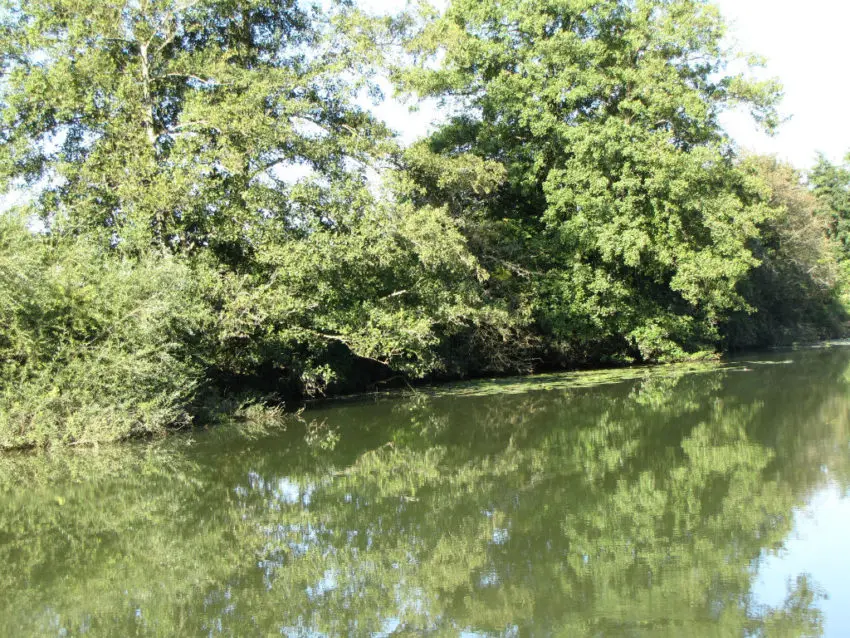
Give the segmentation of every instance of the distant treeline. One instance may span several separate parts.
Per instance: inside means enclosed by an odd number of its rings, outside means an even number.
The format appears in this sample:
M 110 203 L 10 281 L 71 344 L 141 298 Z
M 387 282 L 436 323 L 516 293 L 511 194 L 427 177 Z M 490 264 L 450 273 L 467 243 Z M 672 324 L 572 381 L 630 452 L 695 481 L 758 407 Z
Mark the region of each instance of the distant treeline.
M 0 22 L 0 188 L 28 192 L 27 201 L 0 215 L 0 448 L 93 443 L 213 421 L 250 404 L 369 389 L 394 382 L 632 362 L 665 361 L 844 334 L 850 302 L 850 164 L 836 167 L 822 157 L 806 176 L 772 158 L 742 155 L 717 121 L 725 109 L 745 107 L 767 131 L 777 127 L 781 85 L 726 70 L 737 53 L 724 47 L 724 22 L 714 4 L 698 0 L 453 0 L 442 14 L 426 8 L 390 16 L 368 15 L 346 1 L 320 9 L 294 0 L 46 0 L 37 3 L 3 0 Z M 365 104 L 379 97 L 383 77 L 409 101 L 439 99 L 449 114 L 432 134 L 408 147 Z

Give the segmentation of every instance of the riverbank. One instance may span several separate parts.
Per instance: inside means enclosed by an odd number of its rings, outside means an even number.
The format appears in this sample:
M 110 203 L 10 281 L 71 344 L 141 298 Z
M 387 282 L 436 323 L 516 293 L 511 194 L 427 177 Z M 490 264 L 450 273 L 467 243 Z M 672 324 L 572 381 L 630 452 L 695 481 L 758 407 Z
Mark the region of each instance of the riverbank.
M 307 430 L 311 427 L 311 410 L 323 410 L 338 405 L 409 399 L 413 397 L 434 398 L 456 396 L 491 396 L 517 394 L 538 391 L 577 389 L 652 377 L 679 376 L 683 374 L 705 373 L 725 369 L 740 369 L 741 362 L 756 356 L 769 356 L 773 353 L 792 352 L 809 349 L 850 346 L 850 340 L 831 340 L 821 342 L 778 347 L 730 354 L 710 354 L 668 363 L 639 364 L 544 372 L 527 375 L 483 376 L 475 378 L 447 380 L 436 383 L 424 381 L 400 384 L 393 388 L 378 391 L 362 392 L 293 401 L 288 403 L 276 402 L 260 396 L 243 395 L 210 403 L 204 410 L 209 420 L 192 425 L 180 424 L 157 433 L 141 433 L 115 440 L 83 442 L 67 445 L 0 447 L 0 453 L 25 452 L 47 447 L 95 447 L 106 444 L 118 444 L 140 440 L 179 436 L 216 428 L 226 428 L 237 431 L 241 430 L 249 437 L 282 430 L 292 425 Z

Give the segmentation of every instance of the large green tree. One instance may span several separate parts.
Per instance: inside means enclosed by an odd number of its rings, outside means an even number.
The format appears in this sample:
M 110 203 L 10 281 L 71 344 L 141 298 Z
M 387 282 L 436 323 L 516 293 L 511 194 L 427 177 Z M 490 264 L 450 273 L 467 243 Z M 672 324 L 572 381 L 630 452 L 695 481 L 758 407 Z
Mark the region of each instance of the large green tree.
M 343 23 L 354 18 L 337 4 L 328 14 L 290 0 L 129 0 L 120 2 L 49 0 L 27 3 L 5 0 L 0 15 L 3 85 L 0 94 L 0 184 L 23 182 L 40 186 L 36 209 L 45 219 L 76 231 L 99 229 L 107 239 L 137 248 L 151 243 L 182 248 L 209 246 L 230 262 L 251 248 L 263 233 L 303 232 L 311 227 L 334 224 L 339 210 L 357 209 L 357 191 L 364 185 L 364 167 L 374 160 L 387 136 L 385 128 L 354 102 L 362 85 L 365 56 L 356 38 L 348 38 Z
M 697 0 L 506 0 L 453 0 L 444 13 L 427 16 L 407 45 L 421 64 L 397 72 L 400 89 L 442 99 L 461 113 L 412 153 L 410 171 L 429 197 L 455 204 L 479 257 L 499 272 L 492 285 L 514 299 L 525 294 L 537 325 L 559 352 L 573 358 L 599 352 L 656 358 L 716 344 L 718 328 L 730 311 L 746 307 L 736 286 L 757 261 L 748 246 L 763 221 L 772 214 L 761 180 L 737 166 L 732 147 L 717 118 L 728 107 L 744 103 L 768 130 L 777 124 L 778 85 L 725 72 L 733 53 L 723 48 L 724 24 L 715 5 Z M 447 180 L 421 167 L 433 165 L 435 153 L 447 170 L 468 154 L 500 165 L 506 179 L 492 195 L 473 202 L 455 197 Z
M 422 375 L 445 367 L 439 351 L 444 339 L 482 323 L 498 329 L 508 315 L 484 302 L 481 285 L 487 277 L 444 210 L 380 198 L 369 174 L 389 159 L 395 147 L 390 131 L 361 104 L 377 51 L 375 25 L 347 3 L 329 3 L 325 10 L 286 0 L 148 0 L 117 2 L 49 0 L 32 3 L 6 0 L 0 10 L 0 190 L 29 185 L 35 198 L 26 211 L 43 219 L 44 234 L 29 238 L 17 222 L 0 228 L 0 265 L 25 260 L 36 305 L 19 294 L 1 309 L 8 321 L 0 336 L 0 411 L 15 418 L 0 423 L 4 446 L 38 444 L 50 439 L 25 415 L 40 414 L 41 395 L 64 395 L 37 423 L 55 422 L 54 439 L 112 438 L 162 429 L 171 414 L 190 420 L 207 393 L 250 387 L 279 395 L 318 392 L 336 380 L 337 390 L 362 388 L 371 381 L 396 374 Z M 120 336 L 108 342 L 115 360 L 143 368 L 166 343 L 180 368 L 165 385 L 139 383 L 138 403 L 164 406 L 154 414 L 144 409 L 104 435 L 82 436 L 65 418 L 82 404 L 97 408 L 88 420 L 106 422 L 120 395 L 122 366 L 109 364 L 91 347 L 105 331 Z M 126 309 L 135 318 L 155 308 L 162 311 L 156 331 L 138 331 L 131 320 L 111 331 Z M 0 271 L 0 289 L 20 288 L 11 269 Z M 193 300 L 191 321 L 180 315 L 186 289 Z M 89 304 L 67 302 L 81 290 L 92 297 Z M 51 271 L 62 269 L 67 286 L 51 283 Z M 139 286 L 139 279 L 160 283 L 160 292 Z M 75 381 L 88 368 L 91 388 Z

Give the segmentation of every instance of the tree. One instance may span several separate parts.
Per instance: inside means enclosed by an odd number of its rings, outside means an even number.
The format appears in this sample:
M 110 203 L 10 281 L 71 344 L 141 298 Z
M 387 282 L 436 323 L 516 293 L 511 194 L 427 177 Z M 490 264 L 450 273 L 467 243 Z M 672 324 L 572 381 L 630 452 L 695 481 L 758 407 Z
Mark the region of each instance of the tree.
M 765 197 L 773 213 L 761 223 L 759 235 L 750 242 L 749 248 L 760 262 L 739 284 L 738 289 L 748 304 L 750 311 L 733 313 L 722 329 L 727 348 L 758 347 L 801 340 L 814 341 L 841 333 L 847 320 L 846 310 L 839 301 L 841 274 L 837 260 L 828 237 L 828 222 L 819 212 L 820 205 L 817 197 L 805 186 L 800 172 L 772 157 L 750 156 L 743 159 L 742 168 L 762 180 L 766 187 Z
M 52 225 L 76 232 L 99 231 L 106 241 L 139 249 L 151 244 L 186 250 L 208 246 L 224 261 L 238 261 L 264 233 L 298 234 L 315 227 L 339 223 L 339 214 L 359 211 L 357 192 L 363 188 L 365 166 L 374 160 L 387 138 L 386 128 L 353 102 L 364 81 L 358 45 L 330 22 L 345 20 L 345 10 L 335 8 L 329 16 L 290 0 L 129 0 L 122 2 L 46 0 L 33 3 L 5 0 L 0 15 L 3 87 L 0 96 L 0 185 L 7 188 L 17 180 L 42 186 L 35 210 Z M 313 178 L 294 185 L 292 175 L 313 171 Z
M 836 243 L 843 259 L 850 250 L 850 155 L 848 155 L 844 165 L 834 165 L 821 153 L 816 164 L 809 175 L 809 183 L 821 204 L 819 213 L 826 220 L 828 236 Z
M 0 189 L 26 183 L 38 193 L 28 212 L 39 214 L 46 228 L 39 238 L 15 231 L 13 240 L 0 244 L 0 265 L 21 249 L 42 254 L 43 264 L 31 272 L 40 307 L 8 304 L 10 344 L 41 339 L 39 321 L 23 320 L 61 308 L 57 321 L 75 324 L 69 336 L 56 329 L 41 351 L 59 353 L 48 366 L 42 357 L 7 356 L 0 337 L 0 392 L 10 418 L 1 446 L 44 444 L 51 438 L 26 416 L 53 387 L 66 398 L 43 411 L 54 438 L 69 441 L 121 438 L 137 432 L 160 431 L 168 418 L 181 425 L 202 412 L 205 399 L 250 388 L 277 397 L 319 393 L 335 381 L 337 390 L 363 390 L 373 381 L 399 374 L 420 376 L 447 368 L 440 352 L 445 340 L 482 324 L 497 332 L 509 319 L 501 307 L 486 305 L 481 286 L 487 278 L 449 216 L 439 206 L 414 206 L 377 195 L 368 174 L 386 163 L 396 149 L 388 129 L 359 104 L 377 51 L 377 22 L 364 18 L 346 2 L 332 3 L 325 12 L 289 0 L 128 0 L 124 2 L 49 0 L 33 3 L 5 0 L 0 11 Z M 140 370 L 157 371 L 149 355 L 164 349 L 175 355 L 173 383 L 139 382 L 139 402 L 163 407 L 154 418 L 132 416 L 94 437 L 66 425 L 69 413 L 89 405 L 103 424 L 122 399 L 104 388 L 120 388 L 118 362 L 137 361 Z M 121 294 L 139 303 L 139 314 L 162 310 L 156 331 L 136 331 L 130 320 L 110 343 L 109 357 L 96 355 L 86 344 L 125 309 Z M 108 320 L 66 303 L 65 292 L 50 281 L 53 266 L 67 269 L 68 287 L 85 289 Z M 142 277 L 161 282 L 161 296 L 142 286 L 135 297 L 126 290 Z M 15 287 L 14 273 L 0 271 L 0 289 Z M 180 314 L 188 287 L 192 301 L 191 322 Z M 78 380 L 103 379 L 101 392 Z M 72 264 L 77 250 L 83 255 L 81 267 Z
M 594 352 L 657 359 L 716 344 L 719 326 L 730 311 L 746 306 L 735 286 L 758 262 L 747 246 L 769 212 L 758 183 L 736 165 L 730 141 L 718 124 L 718 116 L 728 106 L 744 102 L 769 130 L 777 124 L 775 105 L 780 91 L 776 82 L 756 82 L 724 71 L 732 53 L 723 48 L 724 25 L 714 5 L 697 0 L 574 0 L 559 2 L 454 0 L 440 17 L 428 16 L 407 45 L 421 63 L 415 68 L 397 68 L 398 87 L 421 96 L 439 96 L 462 112 L 427 141 L 429 151 L 457 160 L 467 154 L 501 165 L 507 177 L 503 185 L 474 214 L 468 236 L 491 237 L 476 255 L 503 262 L 502 278 L 514 281 L 532 297 L 537 327 L 564 357 L 583 358 Z

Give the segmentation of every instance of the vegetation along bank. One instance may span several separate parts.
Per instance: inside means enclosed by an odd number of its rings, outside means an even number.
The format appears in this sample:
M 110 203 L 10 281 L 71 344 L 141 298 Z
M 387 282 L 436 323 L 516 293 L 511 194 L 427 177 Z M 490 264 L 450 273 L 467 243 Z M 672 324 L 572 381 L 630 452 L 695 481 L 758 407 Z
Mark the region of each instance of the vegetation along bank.
M 726 47 L 724 21 L 713 4 L 699 0 L 451 0 L 443 13 L 424 9 L 390 16 L 370 15 L 349 2 L 333 2 L 321 9 L 291 0 L 147 0 L 132 3 L 91 0 L 4 1 L 0 16 L 0 188 L 24 191 L 0 217 L 0 449 L 109 441 L 210 422 L 251 405 L 362 390 L 392 379 L 443 379 L 612 363 L 667 361 L 732 350 L 843 335 L 850 301 L 850 167 L 821 160 L 805 175 L 773 158 L 742 155 L 717 120 L 726 109 L 745 106 L 767 131 L 778 127 L 779 84 L 726 70 L 737 52 Z M 431 134 L 407 147 L 368 107 L 386 81 L 412 104 L 436 97 L 450 113 Z

